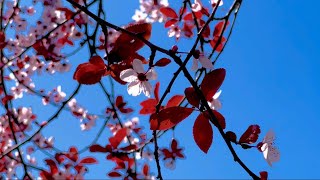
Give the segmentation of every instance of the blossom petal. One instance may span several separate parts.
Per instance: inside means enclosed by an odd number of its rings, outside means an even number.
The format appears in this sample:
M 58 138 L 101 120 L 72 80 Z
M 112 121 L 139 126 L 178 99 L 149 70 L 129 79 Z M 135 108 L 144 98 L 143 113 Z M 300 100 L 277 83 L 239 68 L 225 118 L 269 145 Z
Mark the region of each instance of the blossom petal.
M 148 97 L 150 97 L 150 92 L 152 91 L 152 87 L 150 83 L 146 81 L 145 81 L 141 83 L 141 88 L 143 93 Z
M 217 91 L 213 97 L 213 99 L 218 99 L 221 94 L 222 90 L 219 90 L 218 93 Z
M 213 64 L 212 66 L 211 60 L 204 56 L 200 56 L 199 58 L 200 64 L 201 62 L 202 67 L 209 69 L 213 69 Z
M 151 68 L 146 74 L 146 78 L 149 80 L 156 80 L 157 78 L 157 74 L 153 68 Z
M 135 72 L 140 73 L 144 73 L 144 70 L 143 65 L 141 61 L 137 59 L 134 59 L 132 64 L 133 68 L 135 71 Z
M 273 130 L 271 128 L 267 133 L 263 140 L 263 144 L 264 143 L 272 144 L 273 143 L 275 139 L 275 135 Z
M 137 80 L 135 81 L 129 83 L 131 84 L 128 84 L 127 90 L 129 95 L 136 96 L 140 94 L 141 94 L 141 90 L 140 86 L 141 82 Z
M 193 59 L 191 70 L 194 71 L 196 71 L 198 68 L 198 60 L 197 59 Z
M 272 163 L 280 160 L 280 154 L 279 150 L 275 147 L 273 146 L 269 146 L 268 148 L 267 155 L 267 159 L 266 159 L 269 165 L 272 166 Z
M 120 75 L 120 79 L 126 82 L 132 82 L 136 80 L 137 80 L 137 73 L 132 69 L 128 69 L 121 71 Z

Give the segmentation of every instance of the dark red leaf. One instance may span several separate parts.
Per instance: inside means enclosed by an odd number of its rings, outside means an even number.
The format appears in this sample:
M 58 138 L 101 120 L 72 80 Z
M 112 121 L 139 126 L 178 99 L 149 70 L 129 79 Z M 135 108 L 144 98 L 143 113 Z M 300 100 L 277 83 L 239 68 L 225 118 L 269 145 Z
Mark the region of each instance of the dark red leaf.
M 66 154 L 66 158 L 67 157 L 71 160 L 75 162 L 77 162 L 78 158 L 78 151 L 76 147 L 70 147 L 69 151 L 70 152 Z
M 83 63 L 78 66 L 74 74 L 73 79 L 77 80 L 80 83 L 89 85 L 94 84 L 100 81 L 102 77 L 103 76 L 104 76 L 106 72 L 106 68 L 104 63 L 101 57 L 97 56 L 93 56 L 89 61 L 88 63 Z
M 211 110 L 212 112 L 215 116 L 216 117 L 220 127 L 223 129 L 227 128 L 226 127 L 226 124 L 225 119 L 222 114 L 221 115 L 218 111 L 214 110 Z M 208 112 L 206 111 L 204 115 L 205 115 L 208 120 L 210 119 L 210 116 Z M 217 125 L 214 121 L 214 125 L 217 126 Z
M 260 174 L 260 179 L 263 180 L 267 180 L 268 178 L 268 172 L 266 171 L 261 171 Z
M 174 24 L 175 24 L 179 21 L 176 19 L 171 19 L 167 21 L 166 20 L 165 27 L 166 28 L 167 28 Z
M 185 95 L 188 101 L 191 105 L 195 107 L 199 107 L 200 101 L 200 100 L 197 95 L 193 87 L 188 87 L 190 88 L 186 88 L 184 92 L 185 92 Z
M 119 173 L 114 171 L 109 173 L 108 172 L 108 176 L 113 177 L 119 177 L 123 176 Z
M 102 153 L 108 152 L 108 149 L 105 147 L 100 146 L 102 145 L 95 144 L 91 146 L 90 147 L 90 152 L 104 152 Z
M 114 136 L 114 137 L 109 138 L 109 141 L 112 147 L 116 149 L 121 142 L 127 135 L 127 128 L 123 128 L 119 130 L 118 130 Z
M 149 168 L 148 164 L 144 164 L 143 168 L 143 172 L 144 176 L 148 176 L 149 174 Z
M 95 164 L 99 162 L 94 158 L 92 157 L 85 157 L 87 158 L 83 158 L 79 163 L 80 164 Z
M 174 10 L 172 8 L 168 7 L 162 7 L 161 9 L 160 7 L 160 12 L 164 15 L 170 18 L 172 18 L 177 19 L 178 17 L 178 16 Z
M 201 113 L 197 118 L 194 124 L 193 129 L 193 136 L 196 143 L 201 150 L 205 153 L 207 153 L 212 143 L 213 137 L 213 131 L 210 123 L 208 119 Z
M 135 37 L 127 34 L 128 33 L 121 33 L 121 34 L 117 39 L 114 44 L 114 46 L 110 54 L 116 53 L 118 56 L 122 57 L 126 57 L 130 56 L 133 52 L 135 52 L 140 49 L 144 46 L 144 42 L 143 42 Z M 132 24 L 126 27 L 125 29 L 133 33 L 135 33 L 147 40 L 149 40 L 151 33 L 152 25 L 149 23 L 140 23 L 138 24 Z
M 260 132 L 260 128 L 259 125 L 250 125 L 248 128 L 243 134 L 240 138 L 239 143 L 246 143 L 251 144 L 256 142 L 258 138 L 261 131 Z
M 125 147 L 119 149 L 125 151 L 129 151 L 136 150 L 137 149 L 137 145 L 131 144 L 133 145 L 129 145 Z
M 166 108 L 177 106 L 181 103 L 184 98 L 184 96 L 180 95 L 176 95 L 172 97 L 168 102 L 166 106 Z
M 15 97 L 11 95 L 7 95 L 3 97 L 2 100 L 2 104 L 5 105 L 9 102 L 7 101 L 10 101 Z
M 231 131 L 227 131 L 229 132 L 226 132 L 226 135 L 230 141 L 236 143 L 237 141 L 237 137 L 235 133 Z
M 155 86 L 154 93 L 155 97 L 157 102 L 159 102 L 159 94 L 160 82 L 157 82 Z
M 193 109 L 192 108 L 176 107 L 170 107 L 160 111 L 158 114 L 152 114 L 150 117 L 150 129 L 153 130 L 165 130 L 169 129 L 173 127 L 189 116 L 193 111 Z
M 142 108 L 139 113 L 142 114 L 146 115 L 147 114 L 151 114 L 155 112 L 156 110 L 156 106 L 158 102 L 156 99 L 148 99 L 144 101 L 139 104 L 143 107 Z
M 166 58 L 162 58 L 154 64 L 156 65 L 154 66 L 162 67 L 166 66 L 172 61 L 170 59 Z
M 205 75 L 205 76 L 200 86 L 203 93 L 207 101 L 209 101 L 214 95 L 223 83 L 226 73 L 225 69 L 221 68 L 220 69 L 216 69 Z
M 53 160 L 49 159 L 46 159 L 45 161 L 48 166 L 50 167 L 50 171 L 53 176 L 55 174 L 58 173 L 58 168 L 56 164 Z

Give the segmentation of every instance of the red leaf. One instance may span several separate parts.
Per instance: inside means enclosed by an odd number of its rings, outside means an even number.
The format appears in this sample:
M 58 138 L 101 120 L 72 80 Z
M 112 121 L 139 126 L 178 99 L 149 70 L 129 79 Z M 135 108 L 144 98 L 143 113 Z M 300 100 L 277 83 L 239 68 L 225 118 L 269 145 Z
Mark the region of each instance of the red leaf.
M 213 131 L 210 123 L 208 119 L 202 114 L 200 114 L 197 118 L 194 124 L 193 129 L 193 133 L 194 139 L 199 148 L 205 153 L 207 153 L 212 143 L 213 137 Z
M 150 129 L 153 130 L 165 130 L 169 129 L 173 127 L 189 116 L 193 111 L 193 109 L 192 108 L 176 107 L 170 107 L 160 111 L 158 114 L 152 114 L 150 117 Z
M 165 28 L 167 28 L 174 24 L 178 22 L 178 20 L 176 19 L 169 19 L 171 20 L 166 21 L 165 26 Z
M 183 19 L 186 21 L 191 20 L 193 21 L 194 18 L 192 13 L 189 13 L 185 15 Z M 202 15 L 202 12 L 200 11 L 196 12 L 194 12 L 196 17 L 196 19 L 201 19 Z
M 235 133 L 231 131 L 227 131 L 229 132 L 226 132 L 226 135 L 230 141 L 236 143 L 237 141 L 237 137 Z
M 79 83 L 84 84 L 90 85 L 99 82 L 106 72 L 106 68 L 104 63 L 101 57 L 97 56 L 93 56 L 89 61 L 88 63 L 83 63 L 78 66 L 74 74 L 73 79 L 77 80 Z
M 119 149 L 125 151 L 129 151 L 136 150 L 137 149 L 137 145 L 131 144 L 133 145 L 129 145 L 125 147 Z
M 9 102 L 7 101 L 10 101 L 15 97 L 11 95 L 7 95 L 3 97 L 2 100 L 2 104 L 5 105 Z
M 227 128 L 226 127 L 226 124 L 225 119 L 222 114 L 221 115 L 218 111 L 214 110 L 211 110 L 212 112 L 215 116 L 216 117 L 220 127 L 223 129 Z M 207 110 L 204 115 L 205 115 L 205 117 L 209 120 L 210 118 L 210 116 Z M 217 125 L 214 121 L 214 125 L 217 126 Z
M 144 176 L 148 176 L 149 174 L 149 168 L 148 164 L 144 164 L 143 168 L 143 172 Z
M 156 99 L 148 99 L 144 101 L 139 104 L 143 107 L 142 108 L 139 113 L 142 114 L 146 115 L 147 114 L 151 114 L 155 112 L 156 110 L 156 106 L 158 102 Z
M 217 23 L 213 32 L 213 37 L 219 36 L 218 37 L 222 34 L 223 27 L 225 23 L 225 21 L 219 21 L 221 22 Z
M 178 16 L 174 10 L 172 8 L 168 7 L 162 7 L 161 9 L 160 7 L 160 12 L 164 15 L 170 18 L 172 18 L 177 19 L 178 17 Z
M 167 66 L 170 62 L 171 64 L 171 60 L 167 58 L 162 58 L 154 64 L 156 65 L 154 66 L 162 67 Z
M 113 177 L 119 177 L 123 176 L 119 173 L 114 171 L 109 173 L 108 172 L 108 176 Z
M 260 174 L 260 179 L 263 180 L 267 180 L 268 178 L 268 172 L 266 171 L 261 171 Z
M 58 168 L 56 164 L 53 160 L 49 159 L 46 159 L 45 161 L 48 166 L 50 167 L 50 171 L 53 176 L 55 174 L 58 173 Z
M 130 56 L 133 52 L 135 52 L 140 49 L 145 45 L 142 41 L 133 36 L 129 35 L 125 33 L 121 33 L 120 35 L 115 42 L 112 51 L 109 53 L 111 54 L 115 53 L 119 56 L 123 58 Z M 149 40 L 151 33 L 152 25 L 149 23 L 140 23 L 138 24 L 132 24 L 126 27 L 125 29 L 130 32 L 135 33 L 147 40 Z
M 117 96 L 116 101 L 116 105 L 115 103 L 116 107 L 120 110 L 120 112 L 127 114 L 125 113 L 129 113 L 133 112 L 133 109 L 129 108 L 125 108 L 126 103 L 123 101 L 123 97 L 121 96 Z
M 166 108 L 177 106 L 181 103 L 184 98 L 184 96 L 182 95 L 176 95 L 172 97 L 167 103 Z
M 109 138 L 109 141 L 112 147 L 116 149 L 123 139 L 126 137 L 127 133 L 127 128 L 123 128 L 119 130 L 118 130 L 114 136 L 114 137 Z
M 70 152 L 65 155 L 71 160 L 75 162 L 77 162 L 78 158 L 78 151 L 76 147 L 70 147 L 69 151 Z
M 104 152 L 102 153 L 108 152 L 108 149 L 105 147 L 103 147 L 97 144 L 93 144 L 95 145 L 90 146 L 90 152 Z
M 260 128 L 259 125 L 250 125 L 248 128 L 243 134 L 240 138 L 239 143 L 246 143 L 251 144 L 256 142 L 258 138 L 261 131 L 260 132 Z
M 200 100 L 197 95 L 193 87 L 188 87 L 190 88 L 186 88 L 185 91 L 185 95 L 188 101 L 191 105 L 195 107 L 199 107 L 200 101 Z
M 209 101 L 214 95 L 223 83 L 226 73 L 225 69 L 221 68 L 220 69 L 216 69 L 205 75 L 205 76 L 200 86 L 203 93 L 207 101 Z
M 215 51 L 220 52 L 221 52 L 223 48 L 223 44 L 226 40 L 226 38 L 224 37 L 222 37 L 220 43 L 217 45 L 216 45 L 219 39 L 219 37 L 215 37 L 214 39 L 210 40 L 210 44 L 212 48 L 216 48 Z
M 155 97 L 157 102 L 159 102 L 159 94 L 160 82 L 157 82 L 155 86 L 154 93 Z
M 79 163 L 80 164 L 95 164 L 99 162 L 94 158 L 92 157 L 85 157 L 87 158 L 83 158 Z

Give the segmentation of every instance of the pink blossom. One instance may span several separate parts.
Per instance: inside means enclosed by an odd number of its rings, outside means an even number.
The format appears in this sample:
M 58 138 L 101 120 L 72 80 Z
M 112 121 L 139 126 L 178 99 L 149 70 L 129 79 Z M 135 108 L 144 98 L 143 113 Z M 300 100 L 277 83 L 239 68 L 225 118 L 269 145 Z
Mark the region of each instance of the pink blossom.
M 135 59 L 132 64 L 133 68 L 134 69 L 129 69 L 123 70 L 120 74 L 120 79 L 124 81 L 129 83 L 128 86 L 127 90 L 129 95 L 135 96 L 140 95 L 142 91 L 147 97 L 150 97 L 150 92 L 152 91 L 152 87 L 149 81 L 147 80 L 153 80 L 157 79 L 157 75 L 153 68 L 150 68 L 146 73 L 144 70 L 143 65 L 141 61 L 137 59 Z
M 275 134 L 274 134 L 273 130 L 269 130 L 264 138 L 262 142 L 260 142 L 257 146 L 260 151 L 263 152 L 263 155 L 270 167 L 271 166 L 273 165 L 271 164 L 280 160 L 280 153 L 278 149 L 274 145 L 275 138 Z

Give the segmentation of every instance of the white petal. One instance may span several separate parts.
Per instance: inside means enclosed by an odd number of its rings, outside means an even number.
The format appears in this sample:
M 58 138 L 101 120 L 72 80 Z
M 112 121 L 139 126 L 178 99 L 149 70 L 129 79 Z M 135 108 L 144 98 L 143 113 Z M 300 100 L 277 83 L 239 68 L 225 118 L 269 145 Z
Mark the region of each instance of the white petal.
M 196 71 L 198 68 L 198 60 L 197 59 L 193 59 L 191 70 L 194 71 Z
M 273 146 L 269 146 L 267 156 L 267 161 L 270 166 L 272 166 L 272 163 L 275 162 L 279 161 L 280 159 L 280 154 L 279 150 L 275 147 Z
M 132 82 L 136 80 L 137 78 L 137 73 L 132 69 L 128 69 L 121 71 L 120 75 L 120 79 L 126 82 Z
M 145 81 L 141 83 L 141 88 L 143 93 L 148 97 L 150 97 L 150 92 L 152 91 L 152 87 L 150 83 L 146 81 Z
M 221 94 L 222 90 L 219 90 L 218 93 L 217 91 L 213 97 L 213 99 L 218 99 Z
M 213 69 L 213 64 L 212 66 L 211 60 L 204 56 L 200 56 L 199 58 L 200 64 L 201 62 L 202 67 L 209 69 Z
M 263 140 L 264 143 L 272 144 L 273 143 L 275 139 L 275 135 L 273 130 L 271 128 L 267 133 Z
M 149 80 L 156 80 L 157 78 L 157 74 L 153 68 L 151 68 L 146 74 L 146 78 Z
M 128 85 L 127 90 L 129 95 L 136 96 L 140 94 L 141 94 L 141 90 L 140 86 L 141 82 L 137 80 L 135 81 L 134 81 L 129 84 Z
M 134 70 L 138 73 L 144 73 L 144 70 L 143 65 L 141 61 L 137 59 L 134 59 L 132 65 Z

